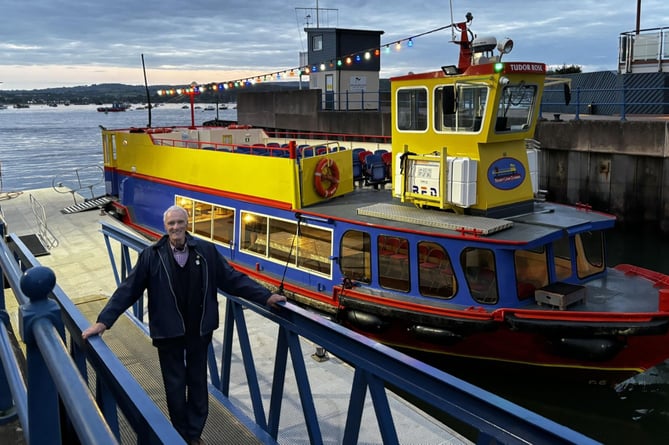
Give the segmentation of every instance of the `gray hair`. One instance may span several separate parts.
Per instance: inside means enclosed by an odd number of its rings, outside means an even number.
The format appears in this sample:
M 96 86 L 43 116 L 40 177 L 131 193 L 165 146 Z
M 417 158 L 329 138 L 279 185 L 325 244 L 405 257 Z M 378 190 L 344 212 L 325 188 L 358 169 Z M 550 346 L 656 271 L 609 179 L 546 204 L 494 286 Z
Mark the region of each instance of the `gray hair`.
M 163 215 L 163 221 L 166 222 L 168 213 L 176 211 L 182 213 L 186 219 L 187 221 L 188 219 L 188 212 L 183 207 L 176 205 L 172 205 L 166 209 Z

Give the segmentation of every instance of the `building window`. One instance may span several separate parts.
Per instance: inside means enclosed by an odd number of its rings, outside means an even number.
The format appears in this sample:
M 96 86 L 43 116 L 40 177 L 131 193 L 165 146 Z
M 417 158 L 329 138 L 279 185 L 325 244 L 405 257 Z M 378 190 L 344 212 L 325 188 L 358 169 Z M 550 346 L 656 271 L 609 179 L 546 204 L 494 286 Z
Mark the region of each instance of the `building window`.
M 312 51 L 320 51 L 324 48 L 323 47 L 322 35 L 314 35 L 312 38 Z

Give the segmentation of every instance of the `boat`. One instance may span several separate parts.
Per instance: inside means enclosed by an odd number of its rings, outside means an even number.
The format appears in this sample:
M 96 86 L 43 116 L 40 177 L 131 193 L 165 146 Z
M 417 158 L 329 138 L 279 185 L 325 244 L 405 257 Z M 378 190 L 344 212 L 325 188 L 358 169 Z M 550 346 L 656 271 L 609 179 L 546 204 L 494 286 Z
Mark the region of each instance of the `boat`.
M 115 103 L 110 106 L 97 107 L 97 111 L 100 112 L 105 112 L 103 113 L 112 112 L 123 112 L 129 109 L 130 105 L 129 104 L 121 103 Z
M 461 51 L 458 63 L 430 72 L 391 78 L 392 136 L 389 142 L 372 136 L 360 141 L 277 133 L 243 124 L 102 130 L 105 178 L 108 195 L 114 198 L 107 210 L 136 231 L 154 239 L 163 233 L 162 211 L 175 203 L 189 210 L 192 235 L 213 241 L 233 265 L 267 286 L 361 334 L 410 353 L 465 362 L 475 370 L 493 364 L 521 366 L 520 376 L 550 370 L 562 379 L 574 372 L 589 383 L 614 384 L 644 371 L 669 358 L 669 276 L 632 265 L 609 266 L 606 261 L 606 231 L 615 227 L 616 219 L 585 204 L 567 205 L 549 202 L 539 186 L 540 144 L 533 137 L 545 85 L 564 84 L 565 102 L 570 98 L 569 80 L 549 77 L 544 62 L 507 61 L 513 41 L 491 37 L 470 38 L 469 20 L 458 24 Z

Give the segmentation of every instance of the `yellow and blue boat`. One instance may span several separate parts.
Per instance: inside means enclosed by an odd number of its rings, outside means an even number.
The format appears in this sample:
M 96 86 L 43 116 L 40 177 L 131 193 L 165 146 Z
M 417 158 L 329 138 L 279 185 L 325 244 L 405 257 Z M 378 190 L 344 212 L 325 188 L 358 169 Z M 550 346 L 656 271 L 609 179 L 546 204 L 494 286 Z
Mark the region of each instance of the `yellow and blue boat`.
M 459 65 L 391 79 L 392 139 L 367 138 L 361 143 L 338 137 L 313 139 L 284 135 L 246 126 L 102 129 L 106 192 L 115 199 L 112 210 L 129 225 L 152 237 L 163 233 L 162 210 L 175 203 L 187 208 L 191 217 L 191 233 L 214 242 L 233 265 L 268 286 L 376 340 L 410 351 L 460 359 L 535 366 L 615 382 L 669 359 L 669 281 L 666 275 L 629 265 L 607 266 L 605 232 L 615 226 L 615 217 L 584 207 L 546 202 L 538 185 L 539 155 L 534 135 L 544 85 L 562 80 L 547 78 L 545 63 L 502 61 L 511 44 L 487 39 L 468 41 L 464 31 Z

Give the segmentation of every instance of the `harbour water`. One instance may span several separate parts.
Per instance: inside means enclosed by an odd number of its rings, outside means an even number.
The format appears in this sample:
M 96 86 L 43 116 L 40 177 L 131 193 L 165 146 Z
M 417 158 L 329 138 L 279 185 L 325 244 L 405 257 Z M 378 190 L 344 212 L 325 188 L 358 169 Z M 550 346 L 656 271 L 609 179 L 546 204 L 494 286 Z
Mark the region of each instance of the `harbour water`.
M 0 111 L 0 198 L 12 192 L 63 185 L 71 188 L 82 187 L 80 193 L 87 198 L 104 194 L 101 171 L 102 165 L 100 127 L 113 128 L 146 126 L 148 119 L 148 110 L 133 110 L 107 114 L 96 111 L 96 106 L 71 106 L 65 107 L 32 106 L 26 109 L 6 109 Z M 650 373 L 615 386 L 593 382 L 578 384 L 554 378 L 544 380 L 540 377 L 520 374 L 514 378 L 482 372 L 463 372 L 457 376 L 607 444 L 664 444 L 669 430 L 669 362 L 659 365 Z M 669 273 L 669 256 L 664 254 L 669 248 L 669 238 L 648 230 L 620 230 L 614 230 L 609 237 L 608 264 L 630 263 Z M 152 109 L 152 127 L 190 124 L 190 110 L 181 108 L 185 104 L 169 104 Z M 214 118 L 235 120 L 237 111 L 231 108 L 226 110 L 195 110 L 196 125 Z

